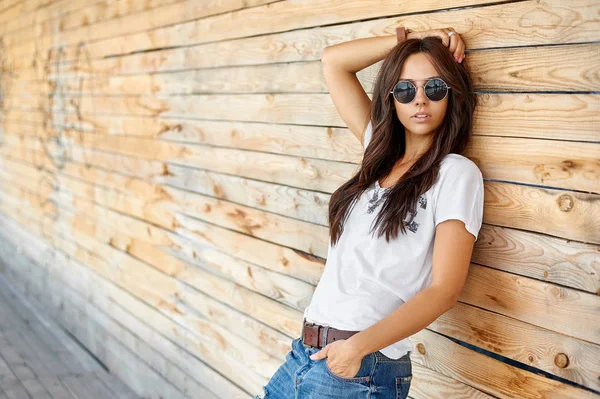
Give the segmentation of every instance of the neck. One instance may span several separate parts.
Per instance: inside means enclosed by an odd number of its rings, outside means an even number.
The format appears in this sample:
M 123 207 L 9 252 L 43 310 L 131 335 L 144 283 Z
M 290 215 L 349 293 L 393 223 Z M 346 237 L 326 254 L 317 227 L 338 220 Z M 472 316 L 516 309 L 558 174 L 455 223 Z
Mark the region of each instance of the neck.
M 415 134 L 406 129 L 405 132 L 405 152 L 402 158 L 403 162 L 408 162 L 413 161 L 417 159 L 425 153 L 430 147 L 433 141 L 433 132 L 424 135 L 420 134 Z

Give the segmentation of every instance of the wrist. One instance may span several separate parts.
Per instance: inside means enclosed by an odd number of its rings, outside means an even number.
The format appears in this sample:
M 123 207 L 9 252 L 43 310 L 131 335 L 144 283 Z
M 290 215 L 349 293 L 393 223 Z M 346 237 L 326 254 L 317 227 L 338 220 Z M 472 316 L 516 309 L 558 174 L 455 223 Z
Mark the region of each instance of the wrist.
M 349 342 L 352 349 L 357 357 L 363 357 L 370 353 L 368 347 L 363 341 L 364 333 L 362 336 L 360 332 L 353 335 L 346 340 Z
M 402 26 L 396 28 L 396 39 L 397 37 L 396 44 L 397 44 L 401 43 L 407 40 L 415 37 L 414 32 L 410 29 L 409 29 Z

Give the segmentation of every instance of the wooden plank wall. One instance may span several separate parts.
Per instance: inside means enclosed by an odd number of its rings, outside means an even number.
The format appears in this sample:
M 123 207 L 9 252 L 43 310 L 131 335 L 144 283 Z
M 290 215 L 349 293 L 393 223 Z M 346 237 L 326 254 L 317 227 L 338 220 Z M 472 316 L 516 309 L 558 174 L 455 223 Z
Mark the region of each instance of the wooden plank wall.
M 46 303 L 60 322 L 138 393 L 147 397 L 252 398 L 285 359 L 291 340 L 300 335 L 302 314 L 324 269 L 328 235 L 327 212 L 329 195 L 356 171 L 362 156 L 361 147 L 336 112 L 323 78 L 319 56 L 326 46 L 357 38 L 392 34 L 399 24 L 418 30 L 453 26 L 465 40 L 478 98 L 473 140 L 465 155 L 477 163 L 486 179 L 484 223 L 474 253 L 468 281 L 457 305 L 414 337 L 412 398 L 599 398 L 600 394 L 600 78 L 600 0 L 471 0 L 402 2 L 396 1 L 225 0 L 208 2 L 186 0 L 118 1 L 6 0 L 0 4 L 0 92 L 2 124 L 0 134 L 0 256 L 3 273 L 22 290 Z M 380 63 L 358 73 L 361 82 L 370 95 Z

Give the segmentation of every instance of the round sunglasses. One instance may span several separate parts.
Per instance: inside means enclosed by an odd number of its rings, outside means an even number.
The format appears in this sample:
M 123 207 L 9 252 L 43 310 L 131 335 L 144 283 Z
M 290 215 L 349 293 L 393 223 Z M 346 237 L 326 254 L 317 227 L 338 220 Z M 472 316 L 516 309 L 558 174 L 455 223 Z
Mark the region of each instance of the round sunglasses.
M 429 100 L 436 102 L 443 100 L 446 96 L 451 88 L 447 85 L 445 81 L 440 78 L 433 78 L 428 80 L 423 86 L 425 94 Z M 406 104 L 411 102 L 416 97 L 417 87 L 412 82 L 412 80 L 402 80 L 397 83 L 392 91 L 389 91 L 399 103 Z

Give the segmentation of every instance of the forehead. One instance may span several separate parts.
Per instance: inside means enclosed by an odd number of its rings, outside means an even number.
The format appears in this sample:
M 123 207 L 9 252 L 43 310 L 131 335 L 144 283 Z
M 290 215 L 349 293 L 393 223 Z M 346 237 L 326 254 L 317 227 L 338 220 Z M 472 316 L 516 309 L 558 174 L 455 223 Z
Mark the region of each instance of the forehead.
M 401 70 L 400 79 L 424 80 L 433 77 L 439 76 L 439 73 L 431 62 L 428 56 L 424 53 L 417 53 L 409 56 L 406 60 Z

